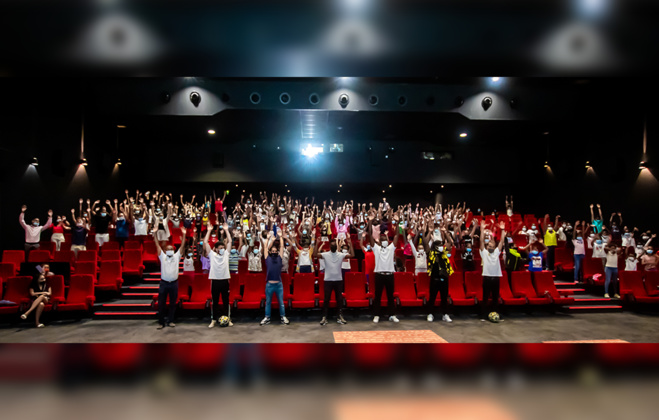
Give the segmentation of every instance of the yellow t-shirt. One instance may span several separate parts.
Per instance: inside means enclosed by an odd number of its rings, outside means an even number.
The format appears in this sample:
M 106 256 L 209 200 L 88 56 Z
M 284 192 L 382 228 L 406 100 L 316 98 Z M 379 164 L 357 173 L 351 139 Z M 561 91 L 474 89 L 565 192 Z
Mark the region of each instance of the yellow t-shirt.
M 555 230 L 551 232 L 547 231 L 544 236 L 544 242 L 545 246 L 557 246 L 557 238 Z

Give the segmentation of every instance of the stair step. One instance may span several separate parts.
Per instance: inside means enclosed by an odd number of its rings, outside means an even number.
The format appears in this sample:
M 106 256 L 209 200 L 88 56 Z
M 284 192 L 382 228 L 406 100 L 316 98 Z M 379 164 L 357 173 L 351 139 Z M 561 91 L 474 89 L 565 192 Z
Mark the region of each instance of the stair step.
M 101 306 L 104 308 L 114 308 L 133 307 L 149 307 L 152 305 L 148 303 L 110 303 L 108 304 L 102 304 Z
M 158 293 L 122 293 L 122 297 L 127 298 L 152 298 L 158 295 L 156 294 Z
M 585 293 L 586 291 L 585 289 L 581 288 L 567 289 L 556 289 L 559 290 L 562 292 L 568 292 L 571 294 Z
M 128 289 L 132 290 L 137 289 L 158 290 L 159 286 L 141 285 L 134 285 L 132 286 L 125 286 L 124 289 Z
M 580 305 L 574 306 L 575 305 L 566 307 L 568 312 L 579 313 L 584 313 L 588 312 L 595 313 L 618 312 L 622 311 L 623 307 L 619 305 Z
M 157 311 L 145 311 L 141 312 L 96 312 L 94 315 L 95 318 L 105 318 L 110 319 L 114 318 L 119 319 L 135 319 L 152 318 L 157 315 Z

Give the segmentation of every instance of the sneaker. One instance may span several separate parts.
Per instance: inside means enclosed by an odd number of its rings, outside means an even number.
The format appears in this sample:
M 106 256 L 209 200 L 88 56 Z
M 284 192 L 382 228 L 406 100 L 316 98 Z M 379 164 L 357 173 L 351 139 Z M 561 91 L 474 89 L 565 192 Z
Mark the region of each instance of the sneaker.
M 604 294 L 604 298 L 608 298 L 606 299 L 610 298 L 609 294 L 607 293 L 606 293 Z
M 397 323 L 399 322 L 399 319 L 394 315 L 389 317 L 389 321 Z
M 374 323 L 378 323 L 379 321 L 379 316 L 374 316 L 373 321 Z
M 270 318 L 268 317 L 264 317 L 262 321 L 261 320 L 260 325 L 265 325 L 270 324 Z
M 616 293 L 615 295 L 614 293 L 614 298 L 616 299 L 620 299 L 620 295 Z
M 208 328 L 212 328 L 216 326 L 216 320 L 211 320 L 210 325 L 209 323 Z
M 481 318 L 480 321 L 485 322 L 486 320 L 487 319 Z
M 281 319 L 281 323 L 285 325 L 289 325 L 290 323 L 290 321 L 285 317 L 287 316 L 282 316 Z
M 176 324 L 172 322 L 171 322 L 166 326 L 171 327 L 176 327 Z
M 453 322 L 452 321 L 452 320 L 448 314 L 445 314 L 444 316 L 443 314 L 442 321 L 449 323 Z
M 157 328 L 159 330 L 161 330 L 165 328 L 165 325 L 164 324 L 160 324 Z
M 427 321 L 429 322 L 433 322 L 434 320 L 434 316 L 431 314 L 430 313 L 427 317 Z
M 233 323 L 230 319 L 228 326 L 231 327 L 233 326 Z
M 44 328 L 45 326 L 45 325 L 40 323 L 40 324 L 37 325 L 37 328 Z
M 337 323 L 343 325 L 347 324 L 347 322 L 343 317 L 341 314 L 337 319 Z
M 323 317 L 320 322 L 320 325 L 324 325 L 323 326 L 328 324 L 326 317 Z

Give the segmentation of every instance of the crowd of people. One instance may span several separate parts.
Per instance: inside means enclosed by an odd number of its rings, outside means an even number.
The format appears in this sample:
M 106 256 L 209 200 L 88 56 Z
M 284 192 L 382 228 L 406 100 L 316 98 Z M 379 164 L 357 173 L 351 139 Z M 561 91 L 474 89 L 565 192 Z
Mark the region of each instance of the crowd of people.
M 152 235 L 158 249 L 162 277 L 159 290 L 160 328 L 173 325 L 175 305 L 169 305 L 169 312 L 164 311 L 167 297 L 173 302 L 177 297 L 179 262 L 183 258 L 183 271 L 193 271 L 197 259 L 211 280 L 212 307 L 210 329 L 226 316 L 231 326 L 228 298 L 231 273 L 237 273 L 239 262 L 246 259 L 249 273 L 265 273 L 265 315 L 260 325 L 271 323 L 271 295 L 277 294 L 281 323 L 290 324 L 285 312 L 281 273 L 288 273 L 292 260 L 297 273 L 314 273 L 316 261 L 324 275 L 324 305 L 321 325 L 327 324 L 329 302 L 333 292 L 338 306 L 337 323 L 344 324 L 341 295 L 345 273 L 351 269 L 350 259 L 358 257 L 363 263 L 368 282 L 375 286 L 373 322 L 378 323 L 384 314 L 380 304 L 383 289 L 387 295 L 389 321 L 398 322 L 394 306 L 394 272 L 404 270 L 404 259 L 413 259 L 416 272 L 428 272 L 431 287 L 426 308 L 428 322 L 434 320 L 434 303 L 439 293 L 439 309 L 443 322 L 452 322 L 448 309 L 448 278 L 456 269 L 456 257 L 459 252 L 463 271 L 475 271 L 477 263 L 482 266 L 484 296 L 481 302 L 481 319 L 485 320 L 488 311 L 496 311 L 503 264 L 509 278 L 511 272 L 522 269 L 537 271 L 555 269 L 555 250 L 561 240 L 574 250 L 574 281 L 582 281 L 582 262 L 585 257 L 601 258 L 606 277 L 605 297 L 617 297 L 618 257 L 624 256 L 626 270 L 637 270 L 640 263 L 645 271 L 656 271 L 659 258 L 655 251 L 656 234 L 623 225 L 622 213 L 612 213 L 607 225 L 599 204 L 590 206 L 590 220 L 577 220 L 573 224 L 559 216 L 552 220 L 547 215 L 528 224 L 513 217 L 513 198 L 505 197 L 506 214 L 474 212 L 465 204 L 420 206 L 409 203 L 394 206 L 385 199 L 378 203 L 356 203 L 349 201 L 316 203 L 314 198 L 296 199 L 274 193 L 243 194 L 231 209 L 226 204 L 226 193 L 220 198 L 214 194 L 198 201 L 194 195 L 187 201 L 182 194 L 177 202 L 172 194 L 139 192 L 132 195 L 126 190 L 126 198 L 102 201 L 80 200 L 78 209 L 70 209 L 70 220 L 64 214 L 53 217 L 52 209 L 44 226 L 37 217 L 28 224 L 24 220 L 27 207 L 23 206 L 19 220 L 25 231 L 25 252 L 38 248 L 42 232 L 52 228 L 51 239 L 59 251 L 67 232 L 71 232 L 71 250 L 86 250 L 87 236 L 93 225 L 96 242 L 101 246 L 110 240 L 110 229 L 121 246 L 130 238 L 142 242 Z M 36 310 L 46 297 L 35 294 Z M 403 259 L 395 254 L 402 249 Z M 220 310 L 219 296 L 224 304 Z

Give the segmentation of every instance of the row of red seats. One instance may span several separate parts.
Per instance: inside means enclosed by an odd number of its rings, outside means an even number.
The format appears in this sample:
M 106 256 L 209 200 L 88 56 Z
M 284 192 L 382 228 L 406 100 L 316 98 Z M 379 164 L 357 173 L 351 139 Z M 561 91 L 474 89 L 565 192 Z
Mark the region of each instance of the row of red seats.
M 513 272 L 510 285 L 505 277 L 500 280 L 500 304 L 513 306 L 565 305 L 573 303 L 575 299 L 563 296 L 555 287 L 552 272 Z M 282 280 L 284 291 L 284 298 L 289 308 L 300 309 L 322 307 L 324 303 L 324 277 L 322 273 L 317 277 L 312 273 L 297 273 L 292 277 L 282 272 Z M 229 304 L 238 309 L 256 309 L 263 308 L 265 300 L 265 274 L 232 274 L 230 283 Z M 426 304 L 429 292 L 429 278 L 426 272 L 415 276 L 411 273 L 397 272 L 394 276 L 394 290 L 395 304 L 400 307 L 420 307 Z M 183 309 L 204 309 L 210 307 L 211 298 L 210 294 L 211 282 L 207 274 L 184 274 L 179 277 L 179 289 L 177 303 Z M 454 272 L 449 279 L 449 304 L 456 306 L 476 306 L 483 295 L 482 284 L 482 275 L 478 272 Z M 367 284 L 365 274 L 360 272 L 348 272 L 345 276 L 343 299 L 344 306 L 354 308 L 369 308 L 372 304 L 374 293 L 373 283 Z M 381 305 L 387 305 L 387 297 L 383 290 Z M 336 297 L 332 296 L 329 307 L 336 307 Z M 272 304 L 273 308 L 278 307 L 277 297 L 273 297 Z M 438 298 L 433 304 L 439 305 Z M 157 305 L 155 297 L 153 305 Z M 244 288 L 241 294 L 241 284 Z
M 625 271 L 619 272 L 620 282 L 620 295 L 629 302 L 647 304 L 659 304 L 659 272 L 655 272 Z
M 94 291 L 95 291 L 93 276 L 87 275 L 75 275 L 71 276 L 69 287 L 65 287 L 63 276 L 59 275 L 47 276 L 47 284 L 52 290 L 52 294 L 49 303 L 45 305 L 44 312 L 57 311 L 65 312 L 68 311 L 89 311 L 95 301 Z M 14 304 L 0 306 L 0 314 L 15 314 L 27 310 L 32 301 L 29 291 L 30 286 L 33 280 L 31 276 L 16 276 L 7 278 L 7 286 L 3 296 L 3 300 L 14 302 Z

